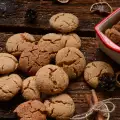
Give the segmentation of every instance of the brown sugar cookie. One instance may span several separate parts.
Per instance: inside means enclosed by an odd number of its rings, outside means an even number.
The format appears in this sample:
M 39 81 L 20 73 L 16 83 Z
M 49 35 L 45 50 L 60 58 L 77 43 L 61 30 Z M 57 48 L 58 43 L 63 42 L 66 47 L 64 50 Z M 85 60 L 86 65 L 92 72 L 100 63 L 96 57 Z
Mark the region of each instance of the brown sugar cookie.
M 80 76 L 84 69 L 86 64 L 86 61 L 84 56 L 81 51 L 76 48 L 72 47 L 66 47 L 64 48 L 59 51 L 58 52 L 56 56 L 56 65 L 57 65 L 63 68 L 64 70 L 68 75 L 70 79 L 74 79 L 79 76 Z
M 36 73 L 41 67 L 50 63 L 50 57 L 49 53 L 40 48 L 39 46 L 35 45 L 31 47 L 28 47 L 30 48 L 24 50 L 21 55 L 19 61 L 19 69 L 24 72 L 28 74 L 29 75 L 35 75 Z
M 91 87 L 96 88 L 97 87 L 99 83 L 99 79 L 98 79 L 102 74 L 107 73 L 111 73 L 109 74 L 114 75 L 114 72 L 112 68 L 108 63 L 101 61 L 93 61 L 95 62 L 88 63 L 84 71 L 84 78 L 85 80 Z
M 37 100 L 32 100 L 25 102 L 19 105 L 19 106 L 13 111 L 17 113 L 17 114 L 20 118 L 20 120 L 46 120 L 46 116 L 45 113 L 46 109 L 44 105 L 44 104 Z
M 57 14 L 52 16 L 49 21 L 50 25 L 55 29 L 63 33 L 66 33 L 74 31 L 78 26 L 79 25 L 79 21 L 77 17 L 74 15 L 70 13 L 59 13 Z
M 38 45 L 39 47 L 44 49 L 44 50 L 49 52 L 51 56 L 52 55 L 54 57 L 58 51 L 64 47 L 64 43 L 61 41 L 65 39 L 64 38 L 62 34 L 49 33 L 49 34 L 44 35 L 40 40 L 38 43 Z
M 12 75 L 0 77 L 0 89 L 1 87 L 0 92 L 0 101 L 7 101 L 13 98 L 18 92 L 22 87 L 22 80 L 19 75 L 15 74 L 10 74 Z
M 6 44 L 6 48 L 7 52 L 15 56 L 20 56 L 20 55 L 24 50 L 25 49 L 31 46 L 32 46 L 32 45 L 35 41 L 34 37 L 30 34 L 28 33 L 18 33 L 20 34 L 16 34 L 12 36 L 7 40 Z
M 18 66 L 18 62 L 16 58 L 12 55 L 7 53 L 0 53 L 0 74 L 8 74 L 15 71 L 16 70 Z
M 47 112 L 48 116 L 55 118 L 57 120 L 66 120 L 72 117 L 75 111 L 75 105 L 73 99 L 67 94 L 62 94 L 57 96 L 56 96 L 49 99 L 50 100 L 45 100 L 44 104 L 46 107 Z
M 62 68 L 59 67 L 54 65 L 47 65 L 39 69 L 37 73 L 36 74 L 36 84 L 40 92 L 42 92 L 48 94 L 55 94 L 60 93 L 66 89 L 69 83 L 69 80 L 67 75 Z
M 35 76 L 32 76 L 27 78 L 23 81 L 22 92 L 22 96 L 27 100 L 40 99 L 40 93 L 36 86 Z
M 108 29 L 105 31 L 105 35 L 112 41 L 116 44 L 120 45 L 120 31 L 119 33 L 116 29 L 112 28 L 110 29 Z

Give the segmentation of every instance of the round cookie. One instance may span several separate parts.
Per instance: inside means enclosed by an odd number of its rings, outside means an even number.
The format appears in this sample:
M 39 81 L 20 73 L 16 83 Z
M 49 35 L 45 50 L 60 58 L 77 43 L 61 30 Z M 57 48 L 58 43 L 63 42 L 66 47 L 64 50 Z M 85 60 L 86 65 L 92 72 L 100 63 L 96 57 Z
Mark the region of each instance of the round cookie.
M 0 53 L 0 74 L 8 74 L 15 71 L 16 70 L 18 66 L 18 62 L 16 58 L 12 55 L 7 53 Z
M 55 29 L 63 33 L 66 33 L 74 31 L 78 26 L 79 25 L 79 21 L 77 17 L 74 15 L 70 13 L 59 13 L 57 14 L 52 16 L 49 21 L 50 25 Z
M 25 49 L 29 47 L 30 46 L 32 46 L 35 41 L 34 37 L 30 34 L 28 33 L 18 33 L 20 34 L 16 34 L 12 36 L 7 40 L 6 44 L 6 48 L 7 52 L 15 56 L 19 56 L 24 50 Z
M 13 98 L 18 92 L 21 88 L 22 86 L 22 80 L 19 75 L 15 74 L 10 74 L 12 75 L 0 77 L 0 89 L 1 87 L 0 92 L 0 101 L 7 101 Z
M 108 63 L 101 61 L 93 61 L 95 62 L 88 63 L 84 71 L 84 78 L 85 80 L 91 87 L 96 88 L 97 87 L 99 83 L 99 79 L 98 78 L 104 73 L 109 73 L 113 75 L 114 75 L 114 72 L 112 68 Z
M 66 89 L 69 83 L 69 80 L 67 75 L 62 68 L 59 67 L 54 65 L 47 65 L 39 69 L 37 73 L 36 74 L 36 84 L 40 92 L 42 92 L 48 94 L 55 94 L 60 93 Z
M 48 116 L 55 118 L 57 120 L 66 120 L 72 117 L 75 111 L 75 105 L 73 99 L 67 94 L 61 94 L 61 95 L 50 98 L 49 100 L 45 100 L 44 104 L 46 107 L 46 109 Z
M 49 53 L 43 50 L 43 49 L 36 45 L 33 46 L 28 48 L 23 51 L 20 57 L 19 62 L 19 69 L 29 75 L 35 75 L 38 70 L 45 65 L 49 64 L 50 62 L 50 57 Z
M 52 55 L 54 58 L 56 54 L 60 49 L 62 49 L 64 46 L 64 42 L 61 41 L 65 41 L 63 35 L 61 34 L 50 33 L 45 35 L 40 39 L 40 41 L 38 43 L 39 47 L 44 49 L 44 50 L 49 52 L 51 56 Z
M 45 106 L 44 105 L 44 104 L 37 100 L 31 100 L 26 102 L 25 102 L 19 105 L 14 111 L 16 114 L 17 112 L 17 114 L 20 118 L 20 120 L 46 120 L 46 115 L 44 114 L 46 110 Z
M 22 94 L 25 99 L 27 100 L 40 99 L 40 93 L 36 86 L 35 76 L 33 76 L 26 78 L 23 82 L 22 90 Z
M 79 49 L 81 46 L 81 41 L 80 37 L 76 34 L 74 33 L 70 33 L 72 34 L 64 35 L 66 38 L 65 40 L 63 39 L 65 41 L 64 46 L 65 47 L 74 47 Z
M 58 52 L 56 56 L 56 65 L 57 65 L 63 68 L 64 70 L 68 75 L 70 79 L 74 79 L 79 76 L 81 75 L 81 74 L 84 70 L 86 63 L 85 57 L 84 56 L 81 51 L 76 48 L 72 47 L 66 47 L 64 48 L 59 51 Z

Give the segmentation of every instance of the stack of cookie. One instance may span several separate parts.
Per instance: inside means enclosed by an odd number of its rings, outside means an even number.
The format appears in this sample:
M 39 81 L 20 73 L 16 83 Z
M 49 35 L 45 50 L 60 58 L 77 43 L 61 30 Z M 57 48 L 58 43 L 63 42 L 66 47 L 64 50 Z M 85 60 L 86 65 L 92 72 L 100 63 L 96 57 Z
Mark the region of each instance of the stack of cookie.
M 42 36 L 38 42 L 32 35 L 28 33 L 22 33 L 16 34 L 12 36 L 7 40 L 6 45 L 6 49 L 8 53 L 0 53 L 0 74 L 7 75 L 0 77 L 0 94 L 0 101 L 7 101 L 11 99 L 21 90 L 22 96 L 28 101 L 21 104 L 14 110 L 21 119 L 22 120 L 46 120 L 46 115 L 47 115 L 56 119 L 68 119 L 73 116 L 75 110 L 75 106 L 74 102 L 71 97 L 67 94 L 63 93 L 69 85 L 69 80 L 74 80 L 81 75 L 84 70 L 84 77 L 88 84 L 95 88 L 98 84 L 98 77 L 103 73 L 109 72 L 114 75 L 114 73 L 111 67 L 107 63 L 98 61 L 98 62 L 89 63 L 86 67 L 86 62 L 85 58 L 83 54 L 79 49 L 81 46 L 81 40 L 79 36 L 75 33 L 71 33 L 77 28 L 79 24 L 79 20 L 75 15 L 68 13 L 60 13 L 51 17 L 49 22 L 52 27 L 56 30 L 60 32 L 59 34 L 54 33 L 50 33 Z M 28 75 L 28 79 L 27 77 L 23 82 L 19 75 L 12 73 L 18 69 L 24 74 Z M 49 98 L 45 100 L 44 99 L 44 103 L 41 102 L 41 93 L 47 95 L 53 95 Z
M 79 36 L 75 33 L 70 33 L 77 28 L 79 24 L 79 20 L 75 15 L 68 13 L 60 13 L 51 17 L 49 22 L 52 27 L 61 33 L 57 33 L 59 34 L 54 33 L 50 33 L 42 36 L 38 42 L 32 35 L 28 33 L 22 33 L 16 34 L 12 36 L 7 40 L 6 45 L 6 51 L 9 53 L 0 53 L 0 74 L 5 74 L 0 79 L 0 87 L 1 85 L 0 94 L 0 101 L 7 101 L 11 99 L 21 90 L 22 96 L 28 101 L 21 104 L 14 110 L 21 119 L 29 120 L 46 120 L 46 115 L 47 115 L 56 119 L 68 119 L 73 116 L 75 109 L 75 105 L 72 99 L 68 94 L 64 94 L 63 91 L 67 88 L 69 84 L 69 80 L 72 80 L 80 76 L 84 69 L 86 64 L 85 58 L 83 54 L 79 49 L 81 46 L 81 40 Z M 18 69 L 29 77 L 22 81 L 21 76 L 12 73 Z M 52 95 L 51 97 L 45 100 L 43 104 L 41 101 L 41 93 L 47 95 Z

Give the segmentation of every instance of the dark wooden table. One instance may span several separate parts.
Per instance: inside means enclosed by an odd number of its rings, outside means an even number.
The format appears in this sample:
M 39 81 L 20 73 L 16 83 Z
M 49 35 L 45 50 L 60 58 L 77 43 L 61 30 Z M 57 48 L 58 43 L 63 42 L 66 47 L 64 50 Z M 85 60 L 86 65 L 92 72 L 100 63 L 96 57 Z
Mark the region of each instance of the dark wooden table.
M 94 27 L 99 21 L 103 19 L 104 18 L 99 15 L 93 14 L 91 14 L 89 10 L 91 5 L 97 1 L 95 0 L 72 0 L 67 4 L 62 5 L 57 3 L 53 2 L 55 0 L 16 0 L 15 4 L 17 4 L 17 8 L 16 9 L 12 9 L 12 12 L 6 11 L 6 13 L 1 15 L 0 20 L 0 50 L 1 52 L 5 51 L 5 43 L 9 36 L 16 33 L 21 32 L 28 32 L 34 35 L 38 41 L 40 39 L 41 35 L 48 33 L 55 32 L 50 26 L 48 21 L 51 16 L 57 13 L 62 12 L 67 12 L 75 14 L 79 19 L 80 20 L 80 24 L 76 31 L 75 32 L 80 36 L 81 36 L 82 41 L 82 45 L 81 50 L 84 54 L 88 63 L 89 62 L 99 60 L 105 61 L 111 64 L 116 72 L 120 70 L 119 68 L 120 66 L 113 61 L 108 57 L 100 50 L 98 46 L 98 42 L 95 37 Z M 88 106 L 85 99 L 85 94 L 87 93 L 89 94 L 91 88 L 84 82 L 83 75 L 80 78 L 70 84 L 68 90 L 66 91 L 70 94 L 74 101 L 76 105 L 76 114 L 78 114 L 84 112 L 88 110 Z M 10 111 L 8 110 L 13 110 L 19 103 L 23 102 L 23 99 L 18 95 L 9 102 L 5 103 L 0 103 L 1 108 Z M 37 12 L 37 17 L 38 15 L 36 22 L 33 24 L 29 24 L 25 22 L 25 18 L 24 18 L 26 11 L 28 8 L 32 8 L 36 10 Z M 100 100 L 111 97 L 120 97 L 120 91 L 119 89 L 111 93 L 99 92 L 97 92 L 98 95 Z M 111 114 L 111 120 L 120 120 L 120 106 L 119 101 L 116 101 L 117 108 L 115 112 Z M 114 10 L 119 7 L 120 7 L 120 0 L 107 0 L 108 3 L 112 6 Z M 12 3 L 11 1 L 9 5 L 13 4 Z

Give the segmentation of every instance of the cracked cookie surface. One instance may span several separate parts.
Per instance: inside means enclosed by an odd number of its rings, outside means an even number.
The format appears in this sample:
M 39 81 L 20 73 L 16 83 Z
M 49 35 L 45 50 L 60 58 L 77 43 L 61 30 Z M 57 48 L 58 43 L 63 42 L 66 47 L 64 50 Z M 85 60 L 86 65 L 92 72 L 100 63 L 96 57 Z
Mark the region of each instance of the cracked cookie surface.
M 18 62 L 16 58 L 12 55 L 7 53 L 0 53 L 0 74 L 8 74 L 15 71 L 16 70 L 18 66 Z
M 6 44 L 6 48 L 7 52 L 8 52 L 13 55 L 16 56 L 20 56 L 21 53 L 27 48 L 33 45 L 35 41 L 34 37 L 30 34 L 28 33 L 18 33 L 20 34 L 16 34 L 12 36 L 7 40 Z
M 81 40 L 79 36 L 77 34 L 73 33 L 67 35 L 63 34 L 50 33 L 45 35 L 39 40 L 39 41 L 38 43 L 39 47 L 44 49 L 44 50 L 49 52 L 52 57 L 54 58 L 57 52 L 61 49 L 65 47 L 75 47 L 79 49 L 81 46 Z
M 21 70 L 22 71 L 28 74 L 29 75 L 35 75 L 38 70 L 45 65 L 49 64 L 50 62 L 50 57 L 49 53 L 43 50 L 43 49 L 36 45 L 33 46 L 28 48 L 23 51 L 20 57 L 19 62 L 19 67 Z
M 0 101 L 7 101 L 13 98 L 18 92 L 21 88 L 22 86 L 22 80 L 19 75 L 15 74 L 10 74 L 12 75 L 0 77 Z
M 77 17 L 74 15 L 70 13 L 59 13 L 57 14 L 52 16 L 49 21 L 50 25 L 55 29 L 61 32 L 66 33 L 74 31 L 78 26 L 79 25 L 79 21 Z
M 47 65 L 43 67 L 39 69 L 39 70 L 36 74 L 36 84 L 40 92 L 42 92 L 48 94 L 55 94 L 60 93 L 66 89 L 69 83 L 69 80 L 67 75 L 63 69 L 55 65 Z
M 101 61 L 93 61 L 95 62 L 88 63 L 85 69 L 84 74 L 84 78 L 87 83 L 92 87 L 96 88 L 97 87 L 99 82 L 98 78 L 104 73 L 109 73 L 113 75 L 114 75 L 114 72 L 112 68 L 108 63 Z
M 65 44 L 64 42 L 64 47 L 74 47 L 79 49 L 81 46 L 81 41 L 80 37 L 76 34 L 74 33 L 70 33 L 72 34 L 64 35 L 62 36 L 66 37 L 64 40 Z
M 32 100 L 25 102 L 19 105 L 19 106 L 13 111 L 17 113 L 17 114 L 20 118 L 20 120 L 46 120 L 46 116 L 45 113 L 46 109 L 44 105 L 44 104 L 37 100 Z
M 44 35 L 40 40 L 38 43 L 38 45 L 39 47 L 44 49 L 44 50 L 49 52 L 54 58 L 56 54 L 60 49 L 62 49 L 64 47 L 64 43 L 61 41 L 65 41 L 63 40 L 65 39 L 62 34 L 49 33 L 49 34 Z
M 49 99 L 50 100 L 45 100 L 44 105 L 46 106 L 46 110 L 48 114 L 48 116 L 55 118 L 58 120 L 66 120 L 72 117 L 75 111 L 75 105 L 73 99 L 67 94 L 63 94 L 56 96 Z
M 68 75 L 70 79 L 74 79 L 81 75 L 81 74 L 83 71 L 85 67 L 86 63 L 85 57 L 84 56 L 81 51 L 76 48 L 72 47 L 66 47 L 64 48 L 59 51 L 58 52 L 56 56 L 56 65 L 57 65 L 63 68 L 64 70 Z
M 40 99 L 40 93 L 36 86 L 35 76 L 33 76 L 26 78 L 23 82 L 22 90 L 22 94 L 25 99 L 27 100 Z

